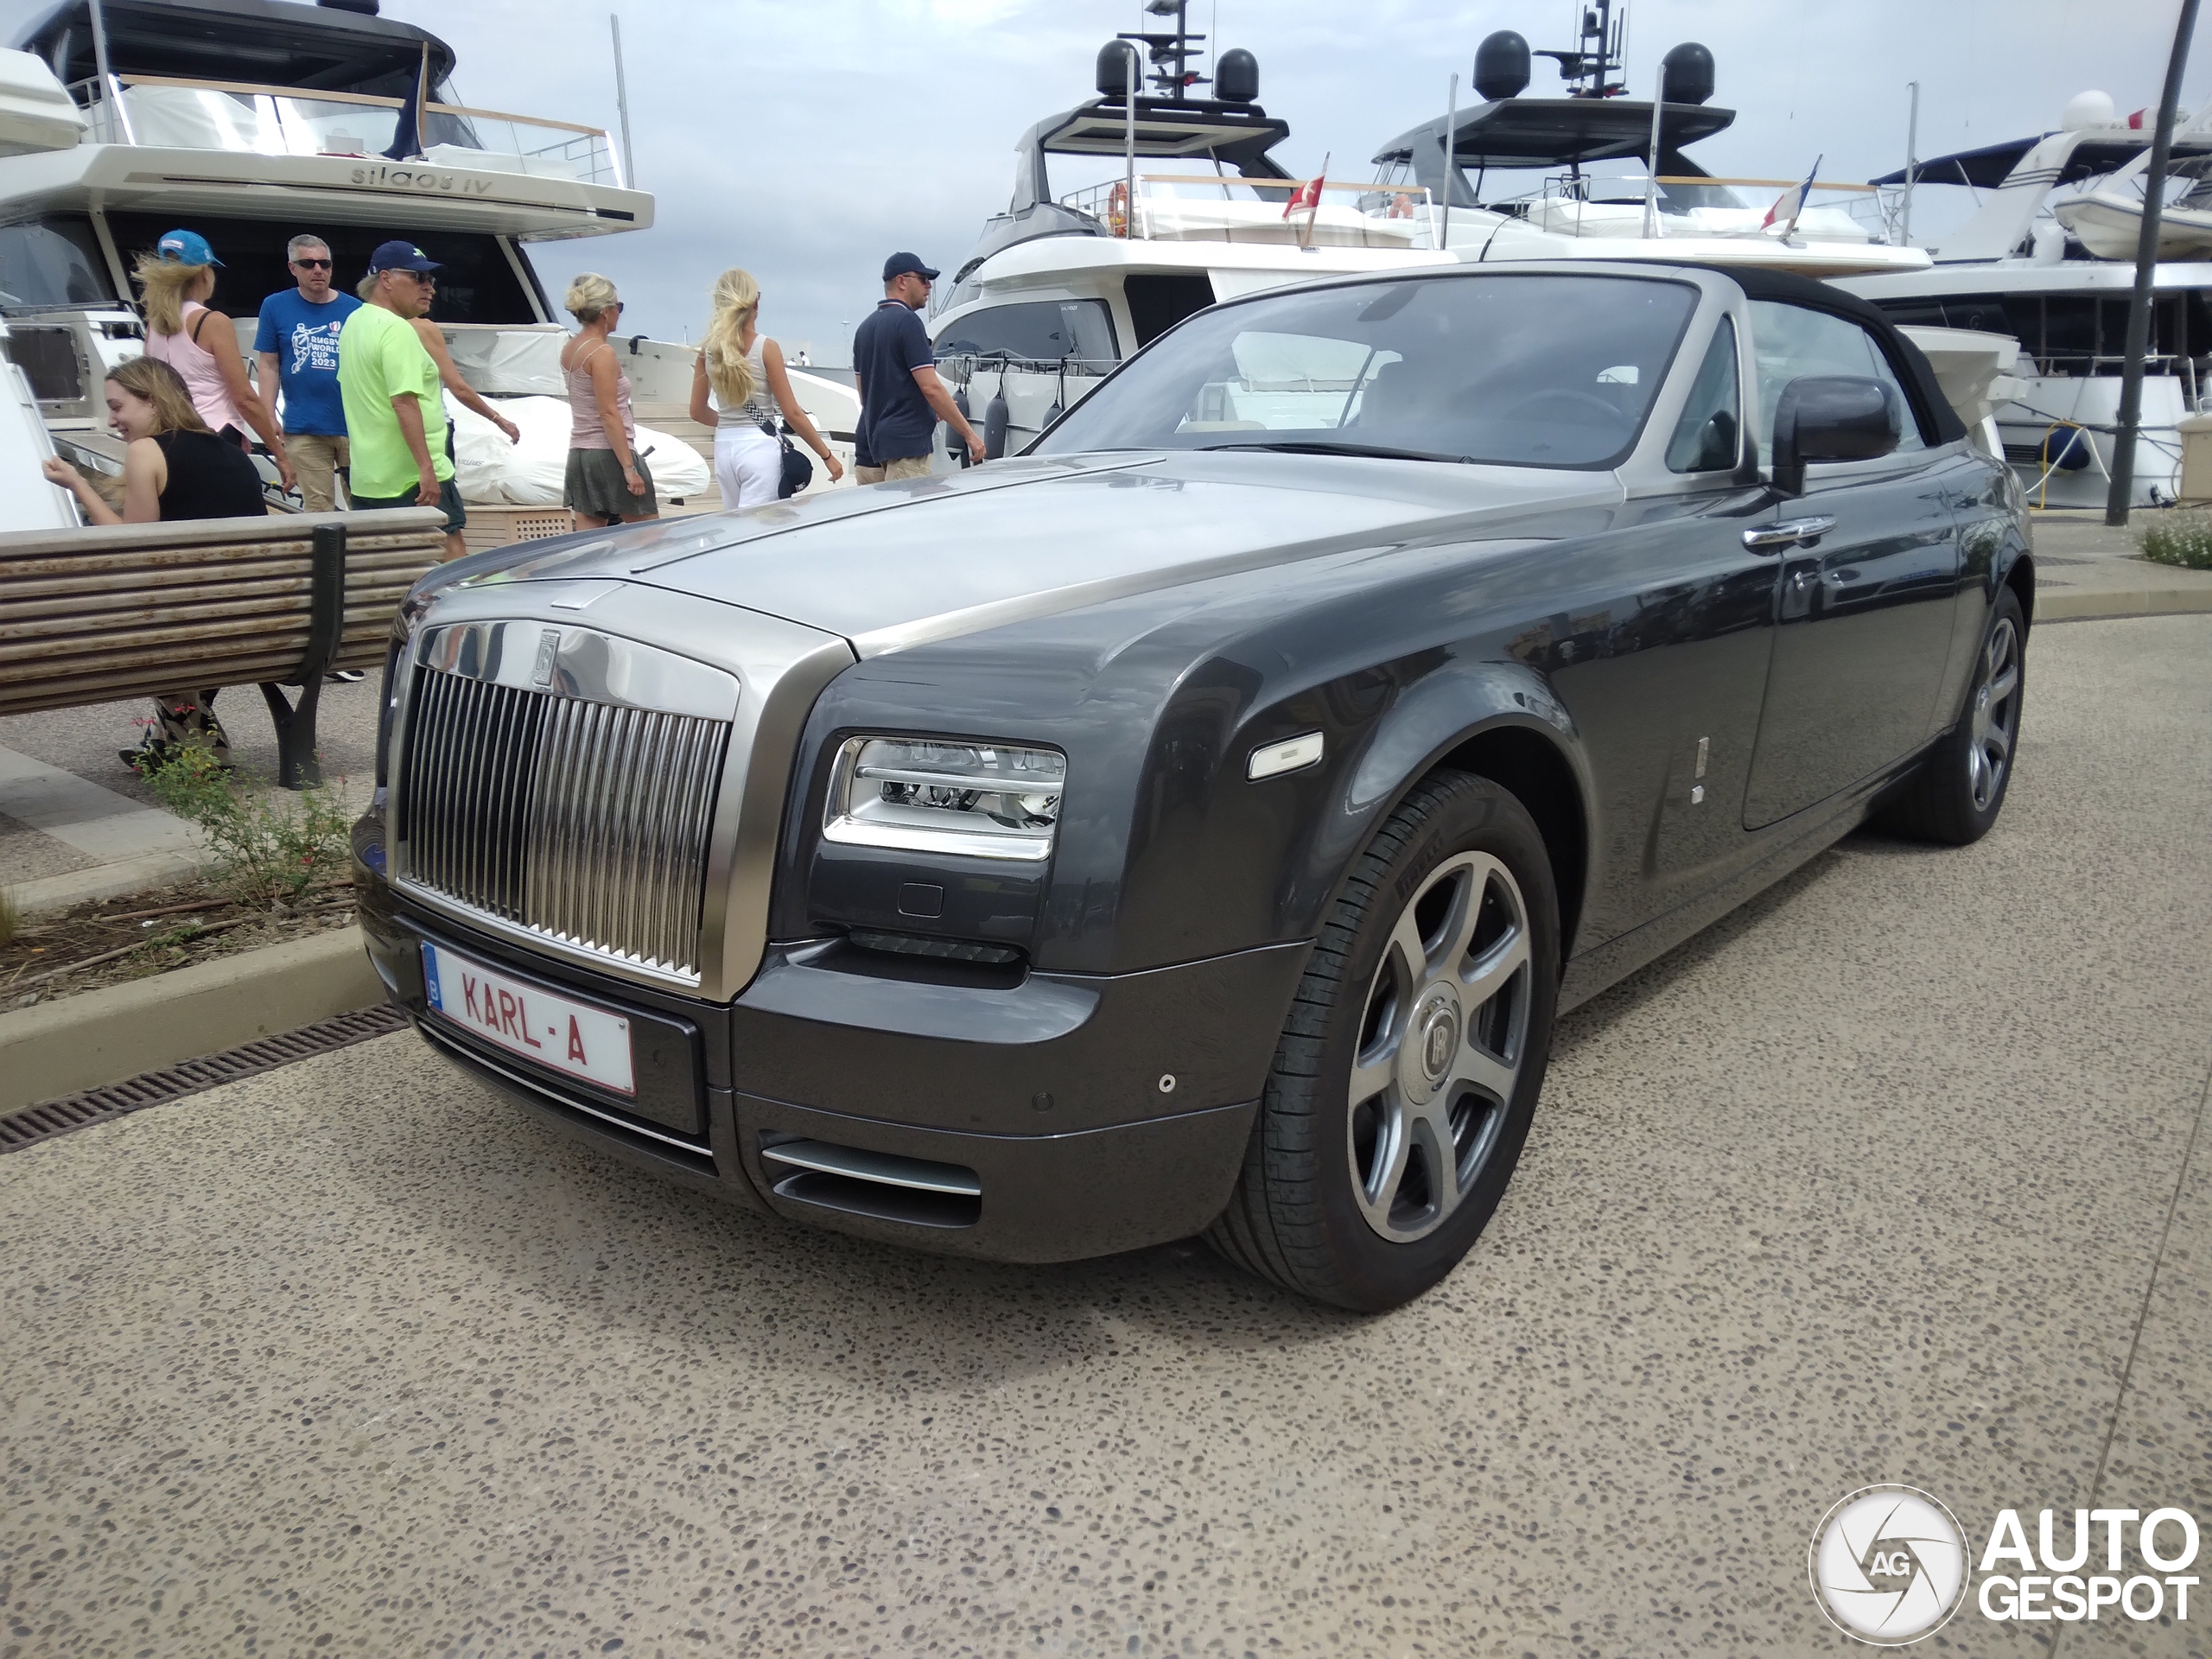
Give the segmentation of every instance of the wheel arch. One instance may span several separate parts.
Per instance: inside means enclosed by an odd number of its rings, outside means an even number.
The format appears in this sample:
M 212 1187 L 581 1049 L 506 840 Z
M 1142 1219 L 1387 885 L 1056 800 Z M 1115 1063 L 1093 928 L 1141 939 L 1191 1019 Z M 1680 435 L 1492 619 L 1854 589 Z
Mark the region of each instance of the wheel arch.
M 1440 757 L 1427 771 L 1462 770 L 1484 777 L 1516 796 L 1535 821 L 1551 857 L 1560 911 L 1561 962 L 1571 957 L 1587 881 L 1589 842 L 1587 812 L 1577 772 L 1556 741 L 1530 726 L 1501 723 L 1471 734 Z
M 1484 777 L 1515 795 L 1534 818 L 1551 857 L 1559 904 L 1562 962 L 1573 955 L 1580 914 L 1589 887 L 1594 793 L 1573 721 L 1542 677 L 1516 663 L 1459 665 L 1423 679 L 1381 721 L 1349 779 L 1344 821 L 1362 823 L 1357 845 L 1332 849 L 1332 889 L 1346 878 L 1357 852 L 1421 781 L 1440 769 L 1465 770 Z
M 2011 589 L 2020 604 L 2023 614 L 2024 632 L 2031 631 L 2034 618 L 2036 577 L 2032 555 L 2023 550 L 2010 561 L 2000 578 L 2002 585 Z

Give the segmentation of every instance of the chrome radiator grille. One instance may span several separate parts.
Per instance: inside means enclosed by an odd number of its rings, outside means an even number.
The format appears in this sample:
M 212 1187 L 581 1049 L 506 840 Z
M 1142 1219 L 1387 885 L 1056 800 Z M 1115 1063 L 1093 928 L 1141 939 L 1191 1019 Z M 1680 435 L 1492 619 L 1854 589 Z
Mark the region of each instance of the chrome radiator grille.
M 700 916 L 713 810 L 730 727 L 724 721 L 585 701 L 420 667 L 415 684 L 398 789 L 404 878 L 461 906 L 596 956 L 690 981 L 698 979 Z

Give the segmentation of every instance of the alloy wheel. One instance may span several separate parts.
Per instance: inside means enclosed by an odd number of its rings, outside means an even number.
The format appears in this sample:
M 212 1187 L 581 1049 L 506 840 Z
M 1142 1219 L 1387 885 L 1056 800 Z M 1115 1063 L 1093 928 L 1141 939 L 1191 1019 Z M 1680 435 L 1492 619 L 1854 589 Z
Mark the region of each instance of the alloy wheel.
M 1986 812 L 1999 795 L 2018 726 L 2019 675 L 2018 633 L 2011 617 L 1999 617 L 1982 652 L 1971 711 L 1967 766 L 1970 798 L 1975 812 Z
M 1411 1243 L 1440 1227 L 1470 1191 L 1499 1142 L 1526 1052 L 1530 1004 L 1531 945 L 1527 906 L 1508 868 L 1484 852 L 1456 854 L 1432 872 L 1395 921 L 1369 990 L 1349 1085 L 1348 1151 L 1355 1202 L 1372 1230 L 1393 1243 Z

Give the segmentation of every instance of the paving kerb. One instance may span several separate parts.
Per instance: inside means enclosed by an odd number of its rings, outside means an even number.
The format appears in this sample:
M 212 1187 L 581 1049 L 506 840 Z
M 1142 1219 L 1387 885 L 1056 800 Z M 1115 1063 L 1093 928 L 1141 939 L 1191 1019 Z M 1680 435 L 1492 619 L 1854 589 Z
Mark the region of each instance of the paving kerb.
M 350 926 L 0 1014 L 0 1110 L 8 1110 L 100 1086 L 372 1005 L 384 996 L 357 930 Z
M 2097 620 L 2212 612 L 2212 572 L 2163 565 L 2140 556 L 2140 537 L 2151 512 L 2135 512 L 2128 527 L 2107 526 L 2098 513 L 2052 512 L 2031 516 L 2031 537 L 2038 569 L 2034 620 L 2038 622 Z
M 210 866 L 207 855 L 163 852 L 94 865 L 10 886 L 6 890 L 19 915 L 29 917 L 65 910 L 79 903 L 131 894 L 182 883 L 195 879 Z

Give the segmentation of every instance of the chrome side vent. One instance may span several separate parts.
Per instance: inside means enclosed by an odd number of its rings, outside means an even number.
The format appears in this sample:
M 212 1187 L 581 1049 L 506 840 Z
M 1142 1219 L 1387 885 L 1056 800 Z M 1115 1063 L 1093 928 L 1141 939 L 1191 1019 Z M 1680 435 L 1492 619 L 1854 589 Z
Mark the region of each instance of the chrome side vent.
M 763 1143 L 760 1156 L 777 1197 L 882 1219 L 938 1229 L 973 1226 L 980 1217 L 982 1187 L 975 1170 L 961 1166 L 803 1139 Z
M 729 733 L 728 721 L 585 700 L 421 665 L 413 688 L 399 794 L 404 880 L 457 906 L 600 958 L 695 984 L 700 976 L 700 918 L 714 806 Z

